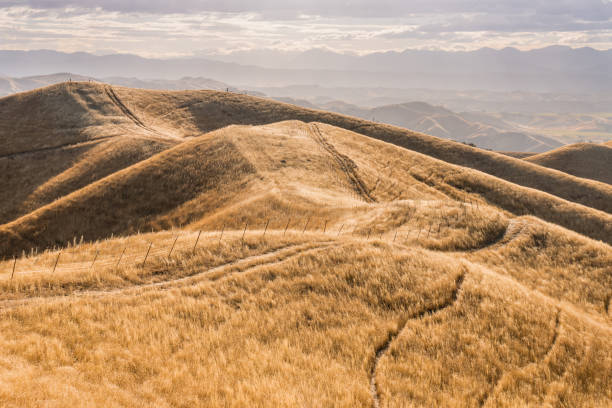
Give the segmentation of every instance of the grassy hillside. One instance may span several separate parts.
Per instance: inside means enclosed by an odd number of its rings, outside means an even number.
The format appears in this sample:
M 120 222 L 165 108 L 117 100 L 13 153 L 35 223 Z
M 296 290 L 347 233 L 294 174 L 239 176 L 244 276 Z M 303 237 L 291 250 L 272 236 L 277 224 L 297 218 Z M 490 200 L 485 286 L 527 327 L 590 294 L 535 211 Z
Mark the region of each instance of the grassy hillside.
M 2 282 L 4 300 L 0 301 L 2 333 L 0 355 L 15 362 L 0 373 L 6 387 L 0 397 L 2 403 L 35 406 L 41 401 L 53 399 L 62 405 L 206 405 L 293 406 L 297 405 L 372 406 L 431 406 L 451 402 L 458 407 L 539 405 L 606 406 L 612 402 L 610 375 L 612 342 L 609 311 L 610 274 L 606 272 L 612 248 L 533 220 L 525 220 L 531 228 L 481 251 L 448 255 L 416 246 L 393 243 L 391 237 L 370 240 L 332 231 L 302 234 L 300 230 L 250 231 L 243 240 L 241 230 L 215 231 L 192 252 L 195 234 L 181 231 L 142 235 L 73 247 L 66 255 L 68 262 L 88 264 L 98 250 L 112 261 L 103 266 L 19 276 L 17 280 Z M 163 249 L 144 266 L 139 262 L 114 265 L 123 248 L 146 250 L 148 240 Z M 542 287 L 534 272 L 513 274 L 512 253 L 519 254 L 533 268 L 548 265 L 547 286 Z M 168 258 L 166 252 L 176 232 L 186 244 Z M 525 253 L 527 242 L 541 242 L 542 233 L 548 235 L 541 252 Z M 564 240 L 567 249 L 557 253 L 559 240 Z M 57 255 L 48 252 L 46 263 Z
M 306 122 L 320 122 L 350 130 L 455 164 L 475 169 L 526 187 L 538 189 L 568 200 L 612 213 L 612 189 L 607 185 L 578 178 L 495 153 L 475 148 L 459 143 L 421 134 L 389 125 L 385 125 L 322 111 L 311 110 L 255 97 L 214 91 L 170 92 L 144 91 L 119 88 L 115 92 L 133 107 L 134 111 L 148 123 L 161 126 L 165 123 L 184 130 L 186 135 L 209 131 L 233 124 L 257 125 L 287 120 L 300 120 Z
M 536 155 L 533 153 L 515 152 L 501 151 L 497 153 L 499 153 L 515 158 L 520 159 L 524 159 Z
M 213 91 L 189 91 L 171 92 L 136 90 L 90 83 L 73 83 L 53 86 L 41 90 L 0 99 L 0 110 L 8 112 L 7 118 L 17 118 L 0 123 L 0 134 L 11 131 L 9 142 L 3 149 L 7 153 L 25 151 L 81 141 L 107 134 L 113 130 L 134 132 L 146 137 L 165 140 L 181 140 L 234 124 L 258 125 L 286 120 L 317 121 L 347 129 L 458 165 L 473 168 L 520 185 L 541 190 L 562 198 L 612 213 L 612 191 L 610 187 L 530 164 L 520 160 L 402 129 L 327 112 L 312 110 L 245 95 Z M 33 110 L 36 115 L 24 115 L 27 109 Z M 74 120 L 81 124 L 75 127 Z
M 3 216 L 9 221 L 0 226 L 0 336 L 0 404 L 4 406 L 165 406 L 341 406 L 454 406 L 458 407 L 579 406 L 612 406 L 612 214 L 577 202 L 604 203 L 609 186 L 515 159 L 395 128 L 239 95 L 221 93 L 133 91 L 86 84 L 44 89 L 69 104 L 76 96 L 96 102 L 79 118 L 44 109 L 36 117 L 55 118 L 64 130 L 51 139 L 28 133 L 23 119 L 16 134 L 5 121 L 8 155 L 0 159 L 0 169 L 11 175 L 1 187 L 14 194 L 0 200 Z M 512 178 L 544 184 L 557 195 L 511 182 Z M 560 197 L 576 193 L 594 193 L 572 201 Z M 489 166 L 503 178 L 478 170 Z M 307 119 L 268 123 L 285 117 Z M 470 159 L 472 167 L 454 164 Z
M 604 145 L 585 143 L 566 146 L 550 152 L 529 157 L 526 160 L 533 163 L 558 170 L 580 177 L 600 181 L 608 184 L 612 184 L 612 148 Z
M 331 223 L 354 223 L 358 213 L 363 221 L 355 227 L 363 234 L 389 232 L 400 226 L 392 220 L 404 213 L 423 211 L 427 213 L 412 220 L 421 228 L 438 221 L 438 233 L 446 239 L 431 245 L 445 250 L 477 247 L 501 234 L 501 217 L 507 212 L 517 215 L 534 215 L 606 242 L 612 242 L 612 216 L 538 191 L 524 188 L 476 171 L 448 164 L 427 156 L 332 126 L 293 121 L 259 127 L 233 126 L 196 138 L 84 187 L 0 228 L 6 239 L 0 246 L 0 252 L 6 256 L 39 247 L 61 246 L 81 236 L 89 240 L 153 229 L 194 224 L 206 229 L 219 229 L 223 225 L 237 230 L 243 225 L 260 226 L 270 219 L 280 224 L 290 217 L 301 223 L 313 216 Z M 477 234 L 459 219 L 459 214 L 468 215 L 464 205 L 470 205 L 470 218 L 482 217 L 488 228 Z

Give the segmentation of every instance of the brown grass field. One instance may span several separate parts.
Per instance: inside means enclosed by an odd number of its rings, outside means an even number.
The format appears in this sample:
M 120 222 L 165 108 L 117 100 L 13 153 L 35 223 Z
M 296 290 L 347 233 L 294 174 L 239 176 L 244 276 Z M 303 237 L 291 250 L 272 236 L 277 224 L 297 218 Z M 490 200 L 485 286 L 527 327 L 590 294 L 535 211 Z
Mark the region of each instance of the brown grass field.
M 609 185 L 516 159 L 392 127 L 240 95 L 212 92 L 157 92 L 72 83 L 0 99 L 2 148 L 0 185 L 7 193 L 0 202 L 0 406 L 17 407 L 357 406 L 390 407 L 607 407 L 612 405 L 612 223 Z
M 605 145 L 586 143 L 581 143 L 562 147 L 553 151 L 531 156 L 524 160 L 543 166 L 551 168 L 580 177 L 603 182 L 608 184 L 612 184 L 612 169 L 610 163 L 612 163 L 612 148 Z

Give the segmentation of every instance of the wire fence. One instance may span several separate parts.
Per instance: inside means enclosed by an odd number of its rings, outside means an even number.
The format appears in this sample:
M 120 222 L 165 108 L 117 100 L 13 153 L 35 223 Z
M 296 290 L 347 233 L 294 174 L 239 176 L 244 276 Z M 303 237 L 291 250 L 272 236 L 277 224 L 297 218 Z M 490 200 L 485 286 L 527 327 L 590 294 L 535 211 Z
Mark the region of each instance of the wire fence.
M 0 263 L 0 279 L 11 280 L 26 276 L 47 273 L 74 273 L 132 266 L 144 266 L 149 262 L 161 259 L 170 259 L 173 255 L 189 252 L 194 253 L 198 248 L 216 243 L 221 244 L 224 239 L 240 239 L 244 243 L 246 238 L 252 239 L 258 237 L 262 239 L 272 236 L 319 234 L 334 238 L 351 237 L 369 240 L 376 239 L 392 242 L 417 242 L 424 239 L 439 238 L 444 232 L 443 227 L 449 227 L 463 215 L 467 215 L 468 207 L 475 208 L 475 204 L 467 203 L 460 206 L 464 212 L 435 222 L 431 220 L 417 219 L 416 207 L 401 227 L 395 228 L 385 228 L 366 223 L 351 222 L 334 224 L 333 229 L 331 220 L 313 217 L 278 219 L 268 219 L 260 225 L 250 225 L 246 223 L 240 228 L 227 229 L 225 225 L 214 231 L 203 230 L 197 231 L 182 230 L 157 232 L 152 236 L 138 234 L 130 237 L 112 239 L 96 244 L 77 244 L 76 238 L 73 245 L 53 251 L 14 258 Z

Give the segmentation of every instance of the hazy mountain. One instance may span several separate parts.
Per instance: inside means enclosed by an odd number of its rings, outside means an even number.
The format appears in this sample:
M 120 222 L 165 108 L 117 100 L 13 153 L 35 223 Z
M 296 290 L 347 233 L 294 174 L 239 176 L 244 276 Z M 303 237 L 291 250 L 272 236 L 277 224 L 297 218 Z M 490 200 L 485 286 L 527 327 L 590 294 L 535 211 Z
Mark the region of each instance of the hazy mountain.
M 49 75 L 35 76 L 22 78 L 0 77 L 0 96 L 4 96 L 18 92 L 22 92 L 46 86 L 69 81 L 70 80 L 75 81 L 86 82 L 91 81 L 96 82 L 100 82 L 140 89 L 173 90 L 197 90 L 201 89 L 220 90 L 224 90 L 228 89 L 234 92 L 247 93 L 260 96 L 264 95 L 256 91 L 248 92 L 234 87 L 222 82 L 206 78 L 201 78 L 187 77 L 176 80 L 153 79 L 145 80 L 137 78 L 113 77 L 100 79 L 82 76 L 77 74 L 65 73 L 58 73 Z
M 575 49 L 560 47 L 550 47 L 544 49 L 524 52 L 509 48 L 501 50 L 483 49 L 472 52 L 415 51 L 376 53 L 363 56 L 352 56 L 317 50 L 277 58 L 275 53 L 266 54 L 266 58 L 248 55 L 234 58 L 230 55 L 223 57 L 226 61 L 219 61 L 208 58 L 148 59 L 132 55 L 114 55 L 100 56 L 84 53 L 69 54 L 52 51 L 0 51 L 0 72 L 5 75 L 23 77 L 55 72 L 73 71 L 96 77 L 129 77 L 174 79 L 188 76 L 213 77 L 221 81 L 239 85 L 264 86 L 309 85 L 316 84 L 329 86 L 451 89 L 526 90 L 541 92 L 608 92 L 612 90 L 612 51 L 599 51 L 587 48 Z M 265 59 L 267 67 L 239 64 L 232 61 L 262 65 Z
M 424 102 L 397 103 L 387 104 L 372 108 L 364 107 L 341 100 L 329 100 L 332 98 L 320 98 L 308 99 L 289 96 L 274 96 L 272 99 L 304 107 L 332 111 L 366 119 L 396 125 L 440 137 L 473 144 L 486 149 L 508 151 L 540 153 L 560 147 L 564 144 L 591 140 L 596 141 L 608 140 L 606 136 L 612 132 L 612 118 L 605 114 L 558 114 L 488 112 L 469 111 L 457 113 L 448 108 Z M 70 80 L 100 82 L 142 89 L 173 90 L 198 90 L 202 89 L 225 90 L 259 96 L 267 96 L 259 91 L 246 91 L 212 79 L 187 77 L 178 80 L 148 79 L 117 77 L 98 79 L 70 73 L 60 73 L 49 75 L 20 78 L 0 77 L 0 96 L 16 93 Z M 445 94 L 466 98 L 491 94 L 484 92 L 453 92 L 449 91 Z M 299 94 L 307 87 L 294 86 L 286 88 L 290 95 Z M 515 99 L 528 98 L 531 94 L 515 94 Z M 345 93 L 338 94 L 351 96 L 355 92 L 345 89 Z M 511 95 L 507 94 L 508 99 L 512 99 Z
M 332 101 L 318 106 L 318 108 L 361 118 L 399 126 L 431 135 L 447 139 L 474 144 L 479 147 L 492 150 L 541 153 L 563 146 L 563 144 L 552 138 L 541 135 L 518 131 L 517 125 L 494 116 L 481 113 L 457 113 L 440 106 L 435 106 L 422 102 L 414 102 L 390 105 L 373 108 L 364 108 L 341 101 Z M 300 106 L 312 108 L 311 102 L 287 98 L 274 98 L 282 101 Z
M 507 91 L 434 89 L 418 88 L 393 88 L 358 86 L 354 87 L 337 87 L 310 85 L 293 85 L 282 87 L 264 87 L 248 86 L 249 89 L 256 90 L 268 95 L 298 99 L 305 99 L 321 105 L 338 99 L 358 106 L 373 107 L 403 103 L 407 101 L 422 101 L 436 105 L 442 105 L 452 110 L 457 111 L 508 112 L 533 113 L 551 112 L 560 113 L 579 113 L 608 112 L 612 111 L 612 94 L 583 94 L 552 92 L 542 93 L 526 91 Z

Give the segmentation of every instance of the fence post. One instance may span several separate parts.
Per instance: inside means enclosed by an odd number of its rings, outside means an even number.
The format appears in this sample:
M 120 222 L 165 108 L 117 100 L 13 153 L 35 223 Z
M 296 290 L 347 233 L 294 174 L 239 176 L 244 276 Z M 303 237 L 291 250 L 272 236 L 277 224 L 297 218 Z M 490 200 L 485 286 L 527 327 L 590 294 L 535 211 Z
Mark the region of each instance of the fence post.
M 328 222 L 328 220 L 325 220 L 325 222 L 323 231 L 324 235 L 326 233 L 326 229 Z
M 244 243 L 244 239 L 248 225 L 248 222 L 246 222 L 245 225 L 241 240 L 242 242 L 243 243 Z
M 142 266 L 144 267 L 146 263 L 148 257 L 152 246 L 152 242 L 150 242 L 150 244 L 148 248 L 147 252 L 143 261 Z
M 307 221 L 304 227 L 302 235 L 303 234 L 304 234 L 309 223 L 312 217 L 309 217 L 307 220 Z
M 17 258 L 15 257 L 14 259 L 12 271 L 11 278 L 12 281 L 13 279 L 14 273 L 15 273 Z
M 265 238 L 266 233 L 269 225 L 270 219 L 268 219 L 266 223 L 262 237 L 263 238 Z
M 225 222 L 222 227 L 222 229 L 219 240 L 218 244 L 220 245 L 222 240 L 225 228 Z M 199 236 L 198 237 L 199 239 Z
M 428 233 L 427 238 L 429 238 L 431 232 L 432 226 L 432 224 L 430 224 Z
M 60 256 L 61 256 L 62 251 L 61 250 L 58 254 L 58 256 L 54 265 L 54 267 L 52 273 L 54 273 L 58 264 Z
M 94 258 L 91 265 L 90 266 L 89 270 L 91 270 L 93 268 L 95 261 L 96 261 L 99 254 L 99 251 L 97 250 Z
M 170 258 L 174 248 L 175 248 L 176 243 L 179 237 L 179 235 L 177 235 L 175 239 L 168 255 L 168 258 Z
M 123 256 L 124 256 L 125 252 L 126 252 L 127 246 L 123 248 L 123 250 L 116 265 L 116 268 L 118 268 Z
M 202 231 L 200 230 L 197 237 L 196 241 L 193 248 L 192 253 L 195 253 L 196 248 L 200 238 Z
M 286 233 L 290 224 L 291 220 L 291 218 L 289 218 L 287 222 L 286 226 L 284 230 L 283 236 L 285 236 Z

